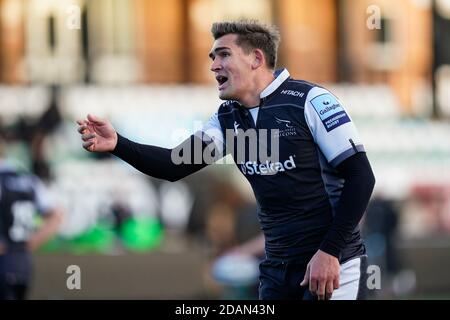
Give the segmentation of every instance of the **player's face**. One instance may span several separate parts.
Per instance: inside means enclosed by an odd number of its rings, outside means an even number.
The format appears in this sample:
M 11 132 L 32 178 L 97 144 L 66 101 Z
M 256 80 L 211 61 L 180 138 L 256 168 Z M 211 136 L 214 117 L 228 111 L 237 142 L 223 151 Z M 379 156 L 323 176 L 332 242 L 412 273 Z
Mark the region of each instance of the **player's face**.
M 236 44 L 237 35 L 233 34 L 228 34 L 216 40 L 209 55 L 212 60 L 211 70 L 214 74 L 217 82 L 218 82 L 219 98 L 225 100 L 239 100 L 247 94 L 249 90 L 252 90 L 253 84 L 251 80 L 252 72 L 251 74 L 252 54 L 246 54 L 241 47 Z

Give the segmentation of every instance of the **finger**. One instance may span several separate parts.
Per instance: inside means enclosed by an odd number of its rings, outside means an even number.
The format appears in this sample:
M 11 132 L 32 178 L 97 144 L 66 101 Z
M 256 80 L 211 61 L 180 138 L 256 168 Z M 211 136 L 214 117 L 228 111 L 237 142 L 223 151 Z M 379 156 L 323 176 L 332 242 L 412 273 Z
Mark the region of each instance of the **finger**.
M 78 127 L 77 131 L 82 134 L 84 134 L 86 130 L 89 130 L 87 126 L 85 125 L 80 125 L 82 126 Z
M 337 276 L 333 281 L 333 285 L 334 289 L 338 289 L 340 287 L 339 280 L 339 276 Z
M 326 285 L 325 299 L 328 300 L 330 300 L 331 299 L 334 288 L 334 286 L 333 281 L 328 281 Z
M 76 123 L 79 125 L 83 125 L 87 123 L 87 121 L 85 120 L 76 120 Z
M 94 134 L 83 134 L 81 137 L 82 140 L 86 142 L 95 138 L 96 135 Z
M 310 266 L 308 263 L 304 278 L 300 284 L 300 286 L 305 286 L 309 283 L 310 273 Z
M 318 280 L 318 284 L 317 295 L 319 300 L 324 300 L 325 298 L 326 283 L 328 283 L 324 280 L 320 280 L 319 282 Z
M 318 280 L 316 278 L 310 277 L 309 282 L 309 289 L 312 294 L 317 295 L 318 285 Z
M 94 123 L 97 124 L 101 125 L 104 124 L 104 121 L 96 116 L 89 114 L 88 114 L 87 118 L 89 121 Z
M 84 149 L 88 150 L 89 151 L 93 151 L 94 141 L 91 140 L 91 141 L 84 142 L 82 145 Z

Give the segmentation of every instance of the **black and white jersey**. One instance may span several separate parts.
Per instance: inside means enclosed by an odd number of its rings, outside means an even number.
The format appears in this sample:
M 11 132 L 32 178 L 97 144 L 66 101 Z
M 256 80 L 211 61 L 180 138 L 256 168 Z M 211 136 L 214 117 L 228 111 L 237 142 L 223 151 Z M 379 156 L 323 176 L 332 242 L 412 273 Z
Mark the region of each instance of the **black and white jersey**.
M 206 137 L 213 139 L 219 149 L 232 155 L 238 168 L 250 183 L 256 197 L 258 206 L 258 215 L 266 240 L 266 254 L 268 258 L 298 260 L 307 262 L 318 249 L 332 222 L 334 211 L 339 200 L 344 181 L 335 168 L 343 161 L 358 152 L 366 152 L 352 120 L 342 104 L 334 95 L 324 88 L 305 81 L 295 80 L 290 77 L 288 70 L 284 69 L 276 72 L 276 78 L 260 95 L 260 105 L 250 109 L 244 107 L 235 101 L 227 101 L 223 103 L 202 130 Z M 364 253 L 364 246 L 357 227 L 351 239 L 341 256 L 341 263 Z M 257 146 L 251 146 L 252 134 L 256 136 Z
M 20 173 L 13 167 L 0 163 L 0 241 L 7 245 L 8 251 L 21 251 L 25 250 L 25 244 L 34 230 L 34 220 L 35 214 L 47 214 L 53 207 L 53 202 L 48 192 L 43 184 L 36 176 L 24 173 Z

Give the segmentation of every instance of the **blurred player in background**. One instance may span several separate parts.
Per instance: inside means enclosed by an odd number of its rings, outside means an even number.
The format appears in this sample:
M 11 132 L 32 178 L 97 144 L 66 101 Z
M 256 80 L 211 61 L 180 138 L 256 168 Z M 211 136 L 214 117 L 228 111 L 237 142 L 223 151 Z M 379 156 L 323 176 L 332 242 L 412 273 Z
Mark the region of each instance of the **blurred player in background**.
M 61 211 L 55 207 L 44 185 L 36 176 L 21 172 L 5 160 L 5 144 L 4 135 L 0 128 L 0 300 L 20 300 L 25 299 L 32 277 L 32 260 L 31 253 L 51 238 L 58 230 L 61 220 Z M 43 223 L 36 231 L 34 226 L 36 212 L 43 216 Z
M 359 231 L 358 224 L 365 210 L 374 186 L 375 180 L 363 146 L 351 119 L 338 99 L 327 90 L 309 82 L 292 79 L 287 69 L 275 70 L 279 37 L 277 28 L 252 21 L 214 23 L 211 30 L 215 41 L 209 55 L 212 60 L 211 69 L 218 83 L 219 97 L 225 101 L 204 127 L 176 148 L 169 149 L 135 143 L 118 134 L 109 122 L 92 115 L 77 121 L 85 149 L 92 152 L 110 152 L 152 177 L 174 181 L 190 175 L 227 154 L 231 154 L 239 169 L 251 184 L 258 203 L 258 216 L 265 238 L 265 259 L 260 265 L 259 299 L 362 299 L 365 283 L 366 250 Z M 248 138 L 239 144 L 239 138 L 252 134 L 268 149 L 269 153 L 277 155 L 277 160 L 265 160 L 252 149 Z M 278 147 L 273 149 L 261 132 L 266 129 L 270 131 L 269 140 L 278 139 Z

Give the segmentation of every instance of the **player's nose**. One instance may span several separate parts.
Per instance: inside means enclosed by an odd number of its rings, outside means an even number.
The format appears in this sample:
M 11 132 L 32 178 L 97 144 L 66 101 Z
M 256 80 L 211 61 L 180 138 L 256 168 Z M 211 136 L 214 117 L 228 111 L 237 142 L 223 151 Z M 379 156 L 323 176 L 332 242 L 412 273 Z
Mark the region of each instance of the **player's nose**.
M 215 72 L 222 69 L 222 67 L 220 63 L 219 59 L 214 59 L 216 60 L 212 61 L 211 68 L 209 69 L 213 72 Z

